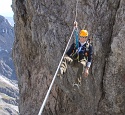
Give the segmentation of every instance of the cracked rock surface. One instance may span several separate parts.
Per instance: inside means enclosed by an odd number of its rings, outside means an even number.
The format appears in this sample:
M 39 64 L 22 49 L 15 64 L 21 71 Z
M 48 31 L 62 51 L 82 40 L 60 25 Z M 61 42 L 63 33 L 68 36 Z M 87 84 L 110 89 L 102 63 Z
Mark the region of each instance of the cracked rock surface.
M 74 90 L 72 85 L 76 76 L 76 68 L 69 67 L 67 72 L 62 79 L 58 78 L 56 80 L 43 112 L 43 115 L 125 115 L 125 50 L 124 52 L 125 46 L 125 0 L 79 0 L 78 5 L 78 16 L 77 18 L 79 29 L 83 28 L 89 30 L 89 38 L 93 38 L 92 42 L 94 49 L 93 57 L 93 61 L 88 78 L 82 78 L 82 84 L 79 90 Z M 19 103 L 19 107 L 20 115 L 37 115 L 39 111 L 44 98 L 57 67 L 62 55 L 71 33 L 72 32 L 75 15 L 76 0 L 66 1 L 68 0 L 13 0 L 13 7 L 15 23 L 15 40 L 13 50 L 13 56 L 19 81 L 20 99 Z M 72 39 L 71 43 L 74 41 Z

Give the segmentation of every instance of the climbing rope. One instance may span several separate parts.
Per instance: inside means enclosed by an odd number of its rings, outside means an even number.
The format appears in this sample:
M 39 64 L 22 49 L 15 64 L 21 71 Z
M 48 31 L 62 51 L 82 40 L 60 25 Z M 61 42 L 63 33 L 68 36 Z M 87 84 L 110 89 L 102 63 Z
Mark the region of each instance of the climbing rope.
M 75 21 L 73 22 L 76 22 L 78 9 L 78 0 L 77 1 L 76 6 L 76 10 Z
M 76 48 L 80 47 L 79 46 L 79 42 L 78 33 L 78 28 L 76 28 L 74 32 L 75 38 Z M 77 0 L 76 7 L 76 13 L 75 18 L 75 22 L 78 22 L 76 21 L 77 17 L 78 7 L 78 0 Z
M 59 69 L 65 54 L 71 39 L 74 32 L 75 28 L 74 28 L 71 35 L 66 47 L 62 57 L 59 64 L 54 76 L 49 88 L 44 100 L 38 115 L 41 115 L 43 110 L 48 97 L 54 82 Z
M 53 85 L 56 78 L 56 76 L 60 67 L 61 64 L 66 52 L 70 42 L 73 35 L 74 31 L 76 28 L 74 27 L 71 34 L 68 42 L 65 49 L 62 57 L 59 64 L 55 73 L 52 81 L 46 95 L 41 107 L 39 112 L 38 115 L 42 115 L 43 110 L 46 103 L 47 99 L 49 95 Z M 77 10 L 78 0 L 77 1 L 76 8 L 76 12 L 75 21 L 73 22 L 76 22 L 77 14 Z

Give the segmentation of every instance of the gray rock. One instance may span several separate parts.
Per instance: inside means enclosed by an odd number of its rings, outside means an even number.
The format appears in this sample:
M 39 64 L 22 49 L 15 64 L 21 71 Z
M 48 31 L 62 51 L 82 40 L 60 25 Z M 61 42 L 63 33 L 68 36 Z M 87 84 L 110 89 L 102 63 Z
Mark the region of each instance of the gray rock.
M 15 72 L 13 61 L 11 56 L 13 41 L 14 43 L 14 28 L 9 24 L 8 20 L 7 20 L 2 16 L 0 16 L 0 114 L 3 115 L 18 115 L 18 102 L 19 92 L 17 84 L 17 78 Z
M 9 78 L 10 79 L 17 80 L 15 72 L 15 70 L 11 54 L 12 50 L 12 48 L 14 40 L 14 29 L 9 23 L 7 19 L 4 18 L 6 17 L 0 16 L 0 74 L 5 76 Z
M 100 1 L 96 0 L 79 0 L 78 7 L 78 16 L 77 18 L 79 29 L 83 28 L 89 30 L 89 37 L 93 38 L 92 42 L 94 49 L 93 59 L 93 63 L 88 78 L 83 77 L 82 81 L 82 85 L 79 90 L 74 91 L 72 85 L 74 81 L 76 74 L 76 69 L 69 67 L 67 72 L 61 81 L 61 79 L 57 78 L 45 107 L 43 115 L 124 115 L 125 111 L 125 69 L 125 55 L 124 51 L 125 47 L 124 43 L 125 29 L 125 1 L 121 0 L 104 0 Z M 15 39 L 13 51 L 13 56 L 19 81 L 20 98 L 19 103 L 19 109 L 21 115 L 37 115 L 39 111 L 44 98 L 57 67 L 63 53 L 64 49 L 72 31 L 75 17 L 75 10 L 76 0 L 69 1 L 63 0 L 55 0 L 48 1 L 44 0 L 26 1 L 22 0 L 22 1 L 13 0 L 13 7 L 15 23 Z
M 14 42 L 14 31 L 13 27 L 9 24 L 8 20 L 6 19 L 2 16 L 0 16 L 0 51 L 2 49 L 10 51 L 12 50 L 13 40 Z

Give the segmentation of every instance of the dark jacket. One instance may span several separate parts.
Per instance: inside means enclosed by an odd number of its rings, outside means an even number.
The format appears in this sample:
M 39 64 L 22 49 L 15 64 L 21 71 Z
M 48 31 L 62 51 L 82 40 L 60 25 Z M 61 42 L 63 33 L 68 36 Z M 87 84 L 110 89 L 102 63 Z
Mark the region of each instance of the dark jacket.
M 92 55 L 93 51 L 92 46 L 93 45 L 89 44 L 88 52 L 86 48 L 86 42 L 82 47 L 81 46 L 81 44 L 79 41 L 79 48 L 80 46 L 81 48 L 81 50 L 79 53 L 79 61 L 83 59 L 85 57 L 86 58 L 88 62 L 92 62 Z M 76 50 L 75 43 L 73 43 L 69 49 L 66 54 L 70 57 L 72 58 L 72 53 L 75 52 L 76 52 Z

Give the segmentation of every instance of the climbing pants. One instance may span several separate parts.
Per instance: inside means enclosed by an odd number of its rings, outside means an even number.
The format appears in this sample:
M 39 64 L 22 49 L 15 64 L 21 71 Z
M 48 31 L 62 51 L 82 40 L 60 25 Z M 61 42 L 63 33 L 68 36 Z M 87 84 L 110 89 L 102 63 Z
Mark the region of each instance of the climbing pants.
M 79 62 L 70 58 L 69 56 L 65 55 L 60 67 L 60 71 L 62 75 L 63 74 L 66 72 L 67 68 L 67 64 L 72 65 L 70 66 L 78 68 L 77 75 L 77 77 L 75 81 L 76 83 L 80 82 L 83 75 L 84 70 L 85 72 L 86 61 L 84 60 L 79 61 Z

